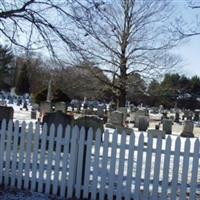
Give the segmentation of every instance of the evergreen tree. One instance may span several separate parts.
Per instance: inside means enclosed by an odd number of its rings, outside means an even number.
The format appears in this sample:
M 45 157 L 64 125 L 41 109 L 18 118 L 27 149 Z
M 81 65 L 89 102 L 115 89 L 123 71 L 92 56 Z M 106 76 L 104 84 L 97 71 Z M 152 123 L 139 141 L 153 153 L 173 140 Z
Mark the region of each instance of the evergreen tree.
M 26 93 L 30 93 L 30 89 L 29 74 L 29 68 L 28 63 L 24 63 L 21 69 L 17 80 L 16 87 L 16 94 L 21 95 L 25 94 Z
M 11 87 L 11 81 L 9 81 L 13 78 L 11 77 L 12 75 L 13 65 L 11 65 L 13 58 L 14 57 L 11 50 L 6 46 L 4 46 L 0 45 L 0 89 L 7 90 Z

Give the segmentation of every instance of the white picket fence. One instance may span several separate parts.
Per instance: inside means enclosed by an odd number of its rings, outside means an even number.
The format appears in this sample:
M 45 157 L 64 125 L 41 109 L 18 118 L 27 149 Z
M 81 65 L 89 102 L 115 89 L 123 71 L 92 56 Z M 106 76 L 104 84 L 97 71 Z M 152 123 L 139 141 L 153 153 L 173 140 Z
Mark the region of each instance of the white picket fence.
M 48 133 L 46 124 L 42 128 L 38 123 L 34 129 L 32 123 L 27 125 L 23 123 L 21 128 L 19 128 L 19 122 L 9 122 L 8 129 L 4 120 L 0 132 L 0 184 L 7 186 L 55 195 L 59 197 L 68 198 L 75 196 L 78 198 L 105 199 L 137 199 L 187 199 L 200 199 L 200 175 L 199 173 L 200 143 L 198 139 L 181 139 L 178 136 L 175 140 L 171 137 L 154 139 L 143 134 L 136 134 L 126 135 L 126 133 L 118 134 L 117 131 L 110 133 L 106 131 L 102 134 L 99 129 L 95 134 L 95 140 L 91 128 L 87 133 L 87 138 L 85 141 L 85 129 L 83 128 L 79 131 L 78 127 L 66 127 L 64 135 L 61 125 L 56 132 L 53 124 Z

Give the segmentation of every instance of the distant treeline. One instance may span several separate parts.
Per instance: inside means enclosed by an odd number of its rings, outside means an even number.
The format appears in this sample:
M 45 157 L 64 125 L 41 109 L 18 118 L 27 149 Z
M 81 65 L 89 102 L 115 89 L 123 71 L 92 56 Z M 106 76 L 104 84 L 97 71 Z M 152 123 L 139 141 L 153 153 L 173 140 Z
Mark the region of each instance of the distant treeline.
M 5 46 L 0 46 L 0 90 L 8 91 L 15 86 L 17 95 L 22 95 L 25 93 L 31 93 L 35 100 L 37 101 L 45 100 L 47 91 L 48 83 L 51 78 L 52 82 L 52 90 L 55 91 L 56 99 L 78 99 L 83 100 L 85 96 L 89 100 L 97 100 L 106 102 L 113 101 L 117 102 L 119 96 L 115 87 L 119 81 L 119 87 L 121 84 L 118 79 L 112 79 L 106 75 L 103 71 L 96 67 L 95 63 L 83 61 L 70 66 L 62 66 L 57 63 L 42 59 L 39 55 L 31 54 L 28 57 L 23 55 L 19 56 L 15 56 L 9 48 Z M 182 108 L 188 108 L 192 109 L 199 108 L 198 98 L 200 98 L 200 78 L 196 76 L 189 78 L 184 75 L 179 75 L 178 73 L 172 74 L 165 74 L 164 79 L 160 82 L 154 79 L 148 85 L 146 82 L 138 73 L 129 75 L 128 80 L 127 93 L 126 100 L 131 102 L 137 105 L 142 103 L 151 106 L 157 106 L 162 105 L 166 107 L 173 107 L 176 105 Z

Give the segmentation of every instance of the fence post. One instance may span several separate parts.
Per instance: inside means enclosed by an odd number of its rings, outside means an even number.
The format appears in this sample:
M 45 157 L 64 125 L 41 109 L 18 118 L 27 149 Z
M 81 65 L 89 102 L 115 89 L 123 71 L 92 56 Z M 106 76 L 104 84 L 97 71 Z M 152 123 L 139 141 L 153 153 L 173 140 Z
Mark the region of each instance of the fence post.
M 74 189 L 75 189 L 75 183 L 77 171 L 77 166 L 78 150 L 78 144 L 79 130 L 78 126 L 74 126 L 72 130 L 71 146 L 70 152 L 69 169 L 69 180 L 67 194 L 67 198 L 72 198 Z

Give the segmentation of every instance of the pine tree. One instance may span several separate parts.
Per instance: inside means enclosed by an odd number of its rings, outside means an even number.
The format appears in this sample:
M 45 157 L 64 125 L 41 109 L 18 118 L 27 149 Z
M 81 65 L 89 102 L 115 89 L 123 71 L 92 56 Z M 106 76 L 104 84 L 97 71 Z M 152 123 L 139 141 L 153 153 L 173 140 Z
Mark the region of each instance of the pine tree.
M 4 46 L 0 45 L 0 89 L 6 90 L 10 88 L 8 87 L 11 87 L 11 83 L 10 81 L 12 74 L 13 66 L 11 64 L 14 56 L 13 55 L 11 49 L 6 46 Z
M 26 94 L 24 93 L 29 93 L 30 91 L 29 73 L 29 70 L 28 63 L 24 63 L 19 74 L 16 85 L 16 94 L 21 95 Z

